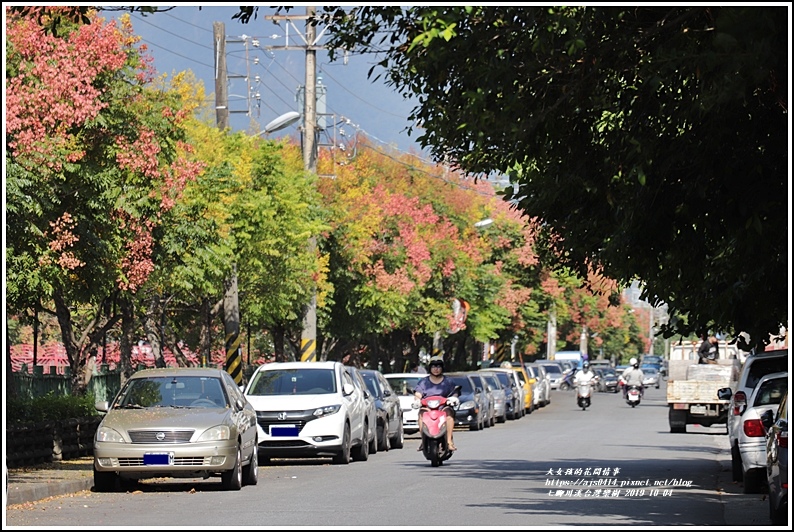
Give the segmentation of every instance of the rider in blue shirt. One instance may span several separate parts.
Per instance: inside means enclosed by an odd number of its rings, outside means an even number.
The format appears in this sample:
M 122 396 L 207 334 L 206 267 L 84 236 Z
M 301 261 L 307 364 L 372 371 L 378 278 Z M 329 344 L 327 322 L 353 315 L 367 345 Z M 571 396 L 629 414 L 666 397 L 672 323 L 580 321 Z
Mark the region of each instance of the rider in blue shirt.
M 435 396 L 452 397 L 455 392 L 455 385 L 452 379 L 448 379 L 443 375 L 444 367 L 443 357 L 435 356 L 429 360 L 429 368 L 430 374 L 418 382 L 414 390 L 416 399 L 415 403 L 420 402 L 424 398 L 430 396 Z M 453 435 L 455 419 L 455 412 L 449 402 L 443 407 L 446 411 L 447 443 L 449 449 L 453 451 L 456 450 L 453 439 Z M 421 435 L 422 429 L 422 417 L 421 412 L 418 419 L 419 432 Z M 421 442 L 418 451 L 422 451 L 423 446 Z

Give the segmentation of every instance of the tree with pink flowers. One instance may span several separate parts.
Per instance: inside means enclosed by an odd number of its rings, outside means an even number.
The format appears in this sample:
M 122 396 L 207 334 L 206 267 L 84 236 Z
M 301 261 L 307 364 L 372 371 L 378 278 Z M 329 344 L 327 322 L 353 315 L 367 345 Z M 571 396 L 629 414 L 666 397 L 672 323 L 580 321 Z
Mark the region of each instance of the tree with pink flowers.
M 153 90 L 149 84 L 153 74 L 145 47 L 139 44 L 127 20 L 108 22 L 90 10 L 73 19 L 73 10 L 58 6 L 22 11 L 6 8 L 6 121 L 7 303 L 11 311 L 23 313 L 35 310 L 56 314 L 72 372 L 74 391 L 81 392 L 87 383 L 86 365 L 95 353 L 103 335 L 121 319 L 118 310 L 146 281 L 153 270 L 152 256 L 163 215 L 171 209 L 186 184 L 200 172 L 201 165 L 191 161 L 180 125 L 192 109 L 182 106 L 178 94 Z

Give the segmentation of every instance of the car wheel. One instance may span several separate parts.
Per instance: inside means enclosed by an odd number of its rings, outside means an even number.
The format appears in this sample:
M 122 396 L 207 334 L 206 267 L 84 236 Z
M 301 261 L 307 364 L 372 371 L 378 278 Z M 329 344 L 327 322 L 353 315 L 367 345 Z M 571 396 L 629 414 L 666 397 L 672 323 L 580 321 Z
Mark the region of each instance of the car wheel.
M 243 479 L 244 485 L 256 485 L 258 482 L 258 452 L 256 443 L 255 443 L 251 458 L 249 464 L 243 467 Z
M 370 436 L 369 426 L 367 422 L 365 422 L 364 428 L 362 436 L 362 441 L 360 445 L 356 447 L 354 459 L 358 461 L 367 461 L 370 453 L 370 444 L 369 440 Z
M 346 423 L 343 433 L 341 449 L 333 459 L 333 463 L 345 465 L 350 463 L 351 457 L 350 426 Z
M 379 451 L 389 451 L 390 443 L 388 435 L 389 429 L 388 420 L 386 420 L 383 425 L 378 426 L 378 434 L 377 438 Z
M 743 473 L 741 455 L 737 444 L 731 445 L 731 452 L 732 480 L 736 482 L 741 482 L 743 479 Z
M 231 491 L 236 491 L 241 489 L 243 476 L 242 471 L 242 456 L 240 448 L 238 446 L 234 467 L 227 471 L 223 471 L 221 475 L 222 479 L 222 486 L 224 490 Z
M 112 472 L 100 472 L 94 469 L 93 473 L 94 487 L 94 491 L 99 492 L 111 492 L 116 490 L 118 477 L 116 473 Z
M 743 479 L 744 486 L 743 487 L 743 493 L 748 494 L 762 493 L 761 473 L 765 473 L 765 469 L 757 468 L 753 468 L 744 472 Z
M 402 422 L 402 418 L 398 422 L 398 429 L 396 434 L 391 438 L 390 443 L 391 447 L 397 449 L 402 449 L 404 446 L 404 428 Z
M 370 455 L 378 453 L 378 441 L 377 426 L 375 431 L 370 433 L 369 448 L 369 453 Z

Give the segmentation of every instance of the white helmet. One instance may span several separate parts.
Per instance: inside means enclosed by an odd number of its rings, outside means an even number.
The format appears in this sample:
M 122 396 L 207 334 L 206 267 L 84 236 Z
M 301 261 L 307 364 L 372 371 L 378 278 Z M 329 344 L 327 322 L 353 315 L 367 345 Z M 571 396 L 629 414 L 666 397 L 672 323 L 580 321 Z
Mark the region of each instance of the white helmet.
M 632 357 L 629 362 L 630 365 L 633 366 L 637 365 L 638 364 L 638 360 L 636 358 Z

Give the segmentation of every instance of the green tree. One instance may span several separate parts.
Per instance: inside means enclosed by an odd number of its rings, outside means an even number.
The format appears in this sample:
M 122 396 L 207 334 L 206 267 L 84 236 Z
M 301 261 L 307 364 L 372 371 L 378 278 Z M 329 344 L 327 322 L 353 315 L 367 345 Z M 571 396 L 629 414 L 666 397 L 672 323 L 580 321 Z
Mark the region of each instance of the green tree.
M 591 268 L 626 285 L 637 278 L 644 282 L 644 298 L 668 303 L 673 318 L 664 328 L 666 337 L 704 329 L 749 333 L 752 345 L 762 348 L 788 321 L 788 221 L 788 13 L 786 7 L 645 6 L 618 7 L 430 6 L 408 7 L 366 6 L 349 9 L 327 7 L 319 17 L 330 26 L 329 48 L 377 53 L 378 63 L 371 69 L 402 93 L 419 102 L 410 118 L 423 125 L 418 141 L 440 161 L 450 158 L 465 171 L 476 175 L 507 172 L 517 187 L 504 194 L 531 216 L 540 218 L 558 251 L 557 258 L 585 278 Z M 257 13 L 254 7 L 243 7 L 235 17 L 245 21 Z

